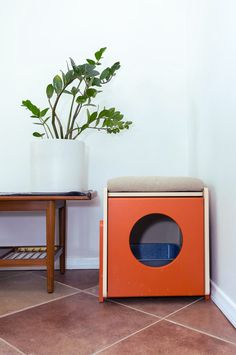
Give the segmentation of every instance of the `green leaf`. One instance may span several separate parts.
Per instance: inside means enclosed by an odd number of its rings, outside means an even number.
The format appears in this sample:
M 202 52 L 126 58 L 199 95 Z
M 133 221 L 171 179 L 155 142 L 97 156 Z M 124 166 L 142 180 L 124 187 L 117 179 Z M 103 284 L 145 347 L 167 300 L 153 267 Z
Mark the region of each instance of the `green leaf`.
M 83 66 L 81 65 L 76 66 L 78 67 L 74 67 L 74 72 L 77 78 L 79 78 L 84 74 L 83 71 Z
M 71 57 L 70 59 L 71 65 L 73 69 L 76 69 L 76 65 L 73 59 Z
M 88 125 L 95 121 L 97 118 L 98 112 L 96 111 L 91 114 L 90 113 L 88 109 L 87 110 L 87 123 L 85 124 L 89 124 Z
M 62 90 L 63 84 L 61 77 L 58 75 L 56 75 L 53 80 L 53 85 L 55 90 L 57 94 L 60 94 Z
M 115 111 L 112 116 L 112 118 L 118 121 L 121 121 L 123 117 L 123 116 L 119 111 Z
M 122 120 L 124 116 L 122 115 L 120 111 L 116 111 L 116 110 L 117 109 L 113 108 L 108 109 L 104 108 L 99 114 L 97 118 L 96 125 L 100 124 L 99 123 L 99 120 L 104 119 L 102 125 L 103 128 L 106 128 L 107 132 L 108 133 L 118 134 L 121 130 L 128 129 L 132 123 L 132 121 L 124 121 Z
M 124 127 L 124 123 L 119 121 L 119 122 L 116 123 L 117 126 L 121 129 L 125 128 Z
M 80 74 L 81 75 L 85 75 L 87 77 L 94 77 L 99 75 L 100 73 L 97 71 L 93 69 L 95 69 L 95 65 L 90 64 L 86 63 L 85 64 L 78 66 L 77 69 L 79 70 Z
M 99 118 L 107 117 L 109 113 L 110 112 L 106 109 L 103 109 L 99 114 Z
M 115 112 L 115 108 L 110 108 L 108 111 L 108 116 L 111 117 L 112 117 Z
M 72 95 L 75 96 L 76 96 L 77 92 L 78 94 L 79 89 L 75 87 L 72 87 L 71 92 Z
M 111 75 L 114 75 L 115 71 L 118 71 L 116 70 L 120 69 L 120 62 L 115 62 L 117 63 L 114 63 L 110 69 Z
M 89 97 L 95 97 L 97 93 L 97 90 L 93 88 L 90 88 L 86 90 L 86 95 Z
M 103 122 L 102 128 L 103 127 L 105 127 L 109 125 L 109 121 L 107 117 Z
M 105 51 L 107 47 L 103 47 L 105 48 L 102 48 L 98 51 L 95 53 L 95 58 L 98 60 L 96 61 L 100 61 L 100 59 L 101 59 L 103 54 Z
M 93 122 L 97 119 L 97 114 L 98 114 L 96 111 L 92 113 L 89 118 L 88 121 L 89 124 Z
M 90 77 L 94 77 L 100 75 L 100 73 L 98 71 L 94 70 L 93 70 L 89 72 L 88 75 Z
M 89 125 L 87 123 L 83 125 L 82 124 L 81 130 L 80 128 L 81 132 L 88 128 Z
M 22 107 L 23 106 L 30 110 L 33 114 L 33 115 L 37 117 L 37 118 L 40 117 L 40 109 L 36 106 L 32 104 L 30 100 L 26 100 L 24 101 L 23 99 L 22 103 Z
M 103 71 L 100 76 L 100 80 L 104 80 L 104 79 L 108 80 L 111 75 L 110 72 L 110 68 L 108 67 L 104 70 Z
M 102 85 L 101 84 L 101 80 L 98 78 L 94 77 L 92 81 L 91 86 L 96 86 L 101 87 Z
M 70 91 L 66 90 L 64 90 L 63 93 L 67 94 L 72 95 L 72 93 Z
M 54 92 L 54 88 L 52 84 L 49 84 L 46 89 L 46 92 L 47 96 L 49 99 L 53 96 Z
M 73 81 L 76 77 L 74 71 L 75 70 L 69 70 L 65 75 L 66 84 L 67 84 Z
M 86 59 L 87 62 L 92 65 L 95 65 L 97 63 L 95 61 L 90 59 Z
M 33 135 L 34 137 L 41 138 L 45 135 L 44 133 L 42 134 L 38 132 L 34 132 Z
M 63 82 L 64 85 L 66 85 L 66 78 L 65 73 L 61 70 Z
M 40 117 L 41 117 L 45 116 L 47 112 L 49 109 L 50 108 L 46 108 L 40 112 Z
M 90 107 L 98 107 L 94 104 L 90 104 L 92 103 L 88 104 L 90 103 L 83 105 L 85 108 L 85 106 Z
M 90 117 L 90 113 L 88 109 L 86 110 L 87 116 L 88 121 Z
M 99 125 L 100 121 L 100 120 L 101 119 L 97 118 L 95 126 L 96 127 Z
M 82 104 L 86 102 L 87 101 L 87 97 L 83 95 L 82 96 L 78 96 L 76 100 L 76 102 Z

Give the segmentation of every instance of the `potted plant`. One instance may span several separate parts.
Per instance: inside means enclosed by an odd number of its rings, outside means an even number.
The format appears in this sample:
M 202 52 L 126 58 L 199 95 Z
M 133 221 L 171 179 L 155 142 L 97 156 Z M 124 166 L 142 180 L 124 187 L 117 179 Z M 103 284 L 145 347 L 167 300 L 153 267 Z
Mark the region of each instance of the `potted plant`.
M 32 142 L 31 152 L 32 174 L 32 190 L 37 191 L 56 191 L 79 190 L 83 189 L 82 176 L 82 162 L 84 155 L 84 143 L 79 139 L 84 131 L 90 129 L 100 131 L 104 131 L 109 134 L 116 134 L 130 127 L 132 121 L 125 121 L 120 111 L 113 107 L 111 108 L 104 107 L 101 109 L 95 102 L 95 98 L 102 92 L 103 86 L 109 83 L 116 74 L 120 67 L 120 63 L 116 62 L 112 66 L 104 68 L 100 71 L 102 58 L 106 48 L 105 46 L 96 52 L 93 59 L 87 59 L 85 63 L 77 65 L 71 57 L 66 71 L 56 75 L 53 80 L 46 88 L 46 94 L 48 102 L 48 107 L 41 109 L 35 105 L 29 100 L 23 100 L 21 104 L 31 112 L 31 116 L 34 120 L 33 123 L 38 126 L 41 130 L 33 131 L 33 136 L 38 139 Z M 66 114 L 61 114 L 62 97 L 66 95 L 69 97 L 69 103 Z

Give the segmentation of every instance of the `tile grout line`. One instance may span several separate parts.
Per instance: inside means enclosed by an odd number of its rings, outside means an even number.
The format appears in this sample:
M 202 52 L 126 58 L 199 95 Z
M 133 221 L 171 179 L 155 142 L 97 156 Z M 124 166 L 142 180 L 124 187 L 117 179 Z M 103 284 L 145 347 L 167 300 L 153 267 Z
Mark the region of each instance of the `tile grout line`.
M 57 281 L 55 278 L 55 282 L 68 287 L 74 289 L 79 290 L 79 291 L 93 295 L 95 294 L 93 294 L 86 291 L 94 287 L 98 286 L 97 284 L 88 288 L 84 289 L 81 289 L 75 286 L 71 286 L 67 284 L 60 281 Z M 48 278 L 42 275 L 37 275 L 45 279 L 46 279 Z M 95 295 L 97 298 L 98 296 Z
M 119 302 L 112 300 L 107 300 L 108 302 L 120 305 L 124 307 L 126 307 L 135 311 L 137 311 L 141 313 L 143 313 L 147 315 L 155 317 L 161 320 L 162 320 L 162 317 L 156 315 L 142 310 L 135 308 L 125 304 L 123 304 Z
M 102 349 L 92 354 L 94 354 L 94 355 L 99 353 L 113 346 L 140 332 L 160 322 L 164 320 L 165 321 L 167 317 L 176 313 L 181 310 L 186 308 L 196 303 L 202 299 L 204 298 L 200 298 L 196 300 L 187 305 L 186 305 L 175 311 L 164 317 L 158 317 L 157 315 L 143 311 L 127 305 L 111 300 L 108 301 L 131 309 L 145 314 L 151 316 L 155 316 L 153 317 L 159 318 L 157 321 L 125 337 Z M 192 330 L 194 330 L 193 328 Z
M 163 319 L 160 319 L 156 321 L 136 331 L 124 337 L 109 345 L 91 354 L 94 355 L 98 354 L 100 353 L 123 341 L 129 338 L 134 335 L 139 333 L 144 330 L 147 329 L 152 326 L 160 322 Z
M 121 303 L 113 300 L 107 300 L 108 302 L 120 305 L 141 313 L 158 318 L 159 320 L 133 333 L 102 349 L 94 353 L 95 354 L 99 353 L 104 350 L 113 346 L 129 337 L 138 333 L 163 320 L 172 323 L 200 333 L 230 344 L 236 346 L 236 343 L 232 342 L 228 340 L 214 335 L 180 323 L 168 319 L 169 317 L 182 310 L 194 304 L 203 299 L 203 296 L 187 305 L 163 317 L 158 316 L 152 313 L 146 312 L 142 310 Z M 97 298 L 99 296 L 87 291 L 90 289 L 96 286 L 96 285 L 83 290 L 66 284 L 59 281 L 55 280 L 55 282 L 72 289 L 77 290 L 77 291 L 69 295 L 65 295 L 36 305 L 27 307 L 17 311 L 8 313 L 4 315 L 0 316 L 0 319 L 26 310 L 30 309 L 58 300 L 80 293 L 83 293 L 91 295 Z M 3 339 L 1 337 L 0 339 L 4 342 L 14 348 L 18 351 L 25 355 L 25 354 Z M 4 278 L 4 279 L 8 279 L 14 277 L 21 276 L 19 271 L 19 274 L 12 275 Z M 36 275 L 42 278 L 46 279 L 46 277 L 42 275 Z M 33 274 L 33 271 L 31 271 L 30 274 Z
M 186 308 L 198 302 L 204 298 L 202 297 L 200 298 L 199 298 L 196 300 L 184 306 L 179 309 L 178 309 L 175 311 L 169 314 L 162 318 L 165 319 L 173 315 Z
M 190 304 L 185 306 L 180 309 L 177 310 L 162 318 L 162 320 L 164 320 L 181 326 L 194 331 L 201 333 L 206 335 L 226 342 L 236 346 L 236 343 L 229 341 L 228 340 L 214 335 L 210 333 L 205 332 L 189 326 L 183 324 L 172 320 L 167 318 L 173 315 L 187 307 L 194 304 L 203 299 L 205 298 L 203 297 L 201 297 Z
M 55 280 L 54 282 L 67 287 L 72 289 L 76 289 L 78 291 L 82 291 L 82 290 L 76 287 L 71 286 L 63 283 L 59 281 Z
M 196 300 L 186 305 L 167 315 L 163 317 L 158 316 L 152 313 L 147 312 L 116 301 L 108 299 L 107 301 L 111 303 L 117 304 L 121 306 L 126 307 L 135 311 L 146 314 L 147 315 L 155 317 L 159 319 L 159 321 L 163 321 L 163 320 L 185 327 L 189 329 L 206 335 L 220 340 L 231 344 L 235 346 L 236 346 L 236 343 L 226 340 L 228 339 L 221 338 L 210 333 L 205 332 L 185 325 L 181 323 L 180 323 L 167 319 L 171 316 L 188 307 L 204 299 L 205 298 L 201 297 Z M 98 296 L 89 292 L 85 290 L 83 290 L 84 293 L 89 294 L 95 297 L 99 297 Z
M 91 292 L 87 291 L 87 290 L 91 289 L 89 288 L 81 291 L 82 293 L 91 295 L 97 298 L 99 297 L 95 294 Z
M 207 332 L 197 329 L 187 325 L 185 325 L 181 323 L 171 320 L 167 319 L 163 319 L 164 321 L 175 324 L 188 329 L 208 336 L 219 340 L 230 344 L 236 346 L 236 343 L 232 342 L 231 341 L 217 336 Z
M 123 338 L 122 338 L 106 347 L 97 351 L 93 353 L 93 355 L 98 354 L 125 340 L 145 330 L 162 321 L 163 321 L 171 323 L 181 326 L 188 329 L 205 335 L 216 339 L 230 344 L 236 346 L 236 344 L 232 342 L 227 340 L 211 334 L 191 327 L 190 326 L 186 326 L 180 323 L 170 320 L 167 319 L 169 316 L 174 314 L 181 310 L 186 308 L 194 304 L 203 299 L 204 298 L 200 298 L 198 299 L 183 307 L 182 307 L 174 312 L 173 312 L 166 316 L 161 318 L 159 317 L 159 320 L 158 320 L 139 330 Z M 124 306 L 133 310 L 141 312 L 146 314 L 149 315 L 157 317 L 156 315 L 143 311 L 141 311 L 132 307 L 123 304 L 118 302 L 110 301 L 111 303 L 115 303 Z
M 97 283 L 96 285 L 89 287 L 85 289 L 83 289 L 83 291 L 87 291 L 88 290 L 99 286 Z M 98 298 L 98 295 L 97 296 Z
M 153 316 L 159 319 L 151 324 L 123 338 L 122 338 L 106 347 L 93 353 L 94 355 L 99 353 L 110 348 L 115 345 L 123 341 L 140 332 L 145 330 L 150 327 L 164 320 L 168 316 L 163 317 L 159 317 L 156 315 L 131 307 L 115 301 L 109 301 L 109 302 L 117 304 L 131 309 L 139 312 L 147 314 L 145 315 Z M 200 298 L 196 300 L 187 305 L 184 306 L 177 310 L 179 311 L 197 302 L 203 298 Z M 177 312 L 176 310 L 175 312 L 169 313 L 172 314 L 173 314 Z
M 200 298 L 186 305 L 171 313 L 165 316 L 159 316 L 155 314 L 144 311 L 134 307 L 132 307 L 128 305 L 112 300 L 108 300 L 109 302 L 118 304 L 120 305 L 131 309 L 148 315 L 151 316 L 158 318 L 162 320 L 163 320 L 172 315 L 182 310 L 183 309 L 188 307 L 194 304 L 202 299 L 203 298 Z
M 82 291 L 82 290 L 76 287 L 71 286 L 56 280 L 55 278 L 54 282 L 60 284 L 69 288 L 75 289 L 81 291 Z M 36 275 L 38 276 L 45 279 L 46 281 L 47 279 L 48 278 L 42 275 Z
M 19 354 L 23 355 L 27 355 L 24 353 L 19 349 L 4 339 L 2 338 L 0 338 L 0 340 L 4 343 L 18 352 L 19 352 Z
M 92 354 L 97 354 L 109 348 L 146 329 L 164 320 L 165 321 L 170 323 L 175 324 L 188 329 L 211 337 L 230 344 L 236 346 L 236 343 L 232 342 L 228 340 L 214 335 L 192 327 L 183 324 L 172 320 L 168 319 L 169 317 L 186 308 L 194 304 L 203 299 L 202 297 L 169 314 L 164 317 L 161 317 L 156 315 L 121 303 L 113 300 L 107 300 L 108 302 L 120 305 L 141 313 L 158 318 L 158 320 L 139 330 L 125 337 L 98 351 Z M 93 296 L 97 298 L 98 296 L 88 291 L 88 290 L 96 286 L 92 286 L 88 288 L 83 290 L 66 284 L 59 281 L 55 280 L 55 282 L 72 289 L 77 290 L 73 293 L 68 295 L 61 296 L 51 300 L 43 302 L 33 306 L 30 306 L 14 312 L 10 312 L 4 315 L 0 316 L 0 319 L 9 316 L 46 304 L 55 301 L 80 293 L 88 294 Z M 27 355 L 22 352 L 17 348 L 12 345 L 2 338 L 0 338 L 2 341 L 23 355 Z M 17 274 L 3 278 L 8 280 L 9 278 L 22 276 L 20 272 Z M 42 278 L 46 279 L 46 277 L 42 275 L 36 275 Z M 29 274 L 33 274 L 32 270 Z
M 63 299 L 67 297 L 73 296 L 73 295 L 81 293 L 78 289 L 76 292 L 67 295 L 61 296 L 60 296 L 51 300 L 46 301 L 38 304 L 26 307 L 16 311 L 11 312 L 1 315 L 0 314 L 0 319 L 5 318 L 5 317 L 13 315 L 27 310 L 38 307 L 42 305 L 46 304 L 59 300 Z
M 159 319 L 163 320 L 168 317 L 178 312 L 183 309 L 192 305 L 201 300 L 203 298 L 200 298 L 186 305 L 171 313 L 163 317 L 152 313 L 147 312 L 137 308 L 130 306 L 114 300 L 112 299 L 107 299 L 107 303 L 108 302 L 120 305 L 124 307 L 126 307 L 135 311 L 146 314 L 147 315 L 155 317 Z M 91 295 L 98 298 L 98 296 L 85 290 L 82 290 L 83 293 Z M 87 289 L 88 290 L 91 288 Z

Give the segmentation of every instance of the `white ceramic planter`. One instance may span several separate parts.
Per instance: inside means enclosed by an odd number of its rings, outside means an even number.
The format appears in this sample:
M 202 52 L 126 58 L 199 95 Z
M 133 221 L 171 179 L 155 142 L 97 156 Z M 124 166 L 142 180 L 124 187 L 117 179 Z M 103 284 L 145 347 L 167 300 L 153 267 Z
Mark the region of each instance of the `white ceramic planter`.
M 84 142 L 72 140 L 54 139 L 39 139 L 31 142 L 31 192 L 58 192 L 79 191 L 83 191 L 86 185 L 85 178 L 85 146 Z

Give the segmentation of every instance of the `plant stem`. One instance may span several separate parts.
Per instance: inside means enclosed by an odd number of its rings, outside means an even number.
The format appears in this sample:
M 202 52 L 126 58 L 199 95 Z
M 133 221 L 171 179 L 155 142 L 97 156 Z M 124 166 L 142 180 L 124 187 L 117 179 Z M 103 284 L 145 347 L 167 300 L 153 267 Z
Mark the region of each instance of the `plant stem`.
M 80 128 L 78 127 L 79 128 L 74 128 L 68 131 L 68 134 L 70 134 L 74 131 L 78 130 L 79 131 L 80 130 L 79 135 L 81 132 Z M 73 137 L 72 139 L 74 139 Z
M 75 111 L 73 116 L 72 121 L 70 128 L 70 133 L 68 137 L 71 139 L 72 139 L 72 134 L 74 127 L 75 121 L 83 105 L 82 104 L 78 104 Z
M 52 109 L 52 125 L 55 135 L 56 138 L 59 139 L 59 135 L 57 129 L 55 120 L 56 122 L 56 119 L 59 125 L 61 138 L 63 138 L 63 128 L 59 118 L 57 117 L 56 112 L 56 108 L 59 100 L 62 94 L 66 88 L 73 80 L 72 80 L 64 86 L 62 90 L 58 95 L 54 103 L 54 104 L 51 109 Z
M 107 128 L 104 128 L 100 127 L 102 128 L 96 127 L 87 127 L 90 129 L 95 129 L 100 131 L 101 130 L 107 130 Z
M 62 137 L 59 137 L 63 139 L 64 138 L 64 134 L 62 125 L 57 115 L 55 114 L 56 119 L 58 123 L 60 131 L 60 136 Z
M 49 98 L 48 100 L 51 110 L 53 110 L 53 107 L 51 102 Z M 54 138 L 54 137 L 48 125 L 47 126 L 50 132 L 52 138 Z M 59 121 L 60 121 L 56 113 L 55 111 L 55 116 L 58 122 Z M 63 134 L 63 129 L 62 132 Z
M 107 131 L 107 129 L 106 128 L 102 128 L 101 126 L 101 128 L 95 127 L 88 127 L 88 129 L 95 129 L 101 131 L 99 130 L 103 130 Z M 81 133 L 81 131 L 77 133 L 73 138 L 73 140 L 77 138 Z M 75 129 L 74 129 L 72 130 L 77 130 Z
M 59 126 L 60 132 L 60 138 L 64 139 L 63 138 L 64 136 L 63 128 L 59 118 L 56 113 L 56 110 L 55 112 L 55 117 Z M 50 104 L 51 108 L 52 110 L 53 108 Z
M 70 110 L 68 122 L 66 132 L 65 139 L 68 139 L 69 137 L 70 128 L 71 122 L 72 113 L 75 99 L 76 96 L 73 96 L 73 97 Z M 79 82 L 78 87 L 77 85 L 77 89 L 79 89 L 79 87 L 82 81 L 82 78 Z
M 58 139 L 59 137 L 57 130 L 57 128 L 55 122 L 55 109 L 57 105 L 59 99 L 59 95 L 58 95 L 55 102 L 53 107 L 52 108 L 52 125 L 54 133 L 56 138 Z
M 73 137 L 73 141 L 74 140 L 78 137 L 81 132 L 79 132 Z
M 54 137 L 48 124 L 46 123 L 44 123 L 44 124 L 47 128 L 50 134 L 52 139 L 54 139 Z
M 39 117 L 39 119 L 42 124 L 46 134 L 47 138 L 49 138 L 49 136 L 45 127 L 45 125 L 42 119 L 42 118 Z
M 69 136 L 70 139 L 72 139 L 72 134 L 75 122 L 78 115 L 81 110 L 81 109 L 83 106 L 82 104 L 78 104 L 76 108 L 73 116 L 71 125 L 70 126 L 70 132 L 71 132 Z M 81 78 L 80 83 L 84 80 L 85 84 L 85 88 L 83 94 L 84 96 L 88 87 L 88 85 L 85 79 L 82 79 Z
M 70 131 L 71 118 L 74 104 L 75 98 L 75 96 L 73 96 L 73 97 L 70 109 L 69 117 L 66 131 L 65 139 L 68 139 Z

